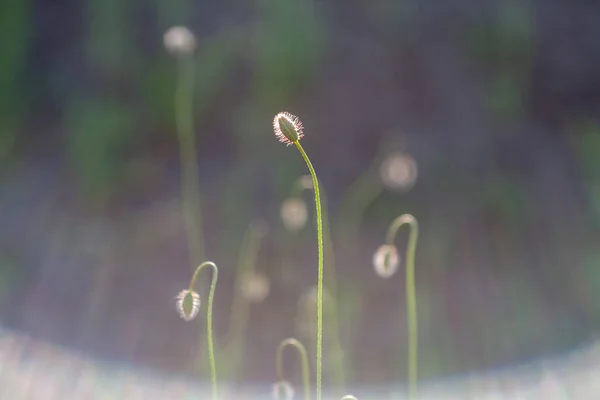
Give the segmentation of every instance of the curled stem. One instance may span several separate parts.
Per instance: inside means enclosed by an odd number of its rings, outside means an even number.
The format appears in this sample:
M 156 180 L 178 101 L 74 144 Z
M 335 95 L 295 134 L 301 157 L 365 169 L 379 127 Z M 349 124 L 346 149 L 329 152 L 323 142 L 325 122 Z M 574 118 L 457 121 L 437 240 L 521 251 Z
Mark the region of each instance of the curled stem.
M 197 170 L 197 160 L 195 151 L 196 145 L 193 123 L 193 110 L 192 106 L 193 98 L 194 65 L 192 56 L 188 54 L 177 55 L 178 74 L 175 98 L 176 127 L 180 151 L 182 204 L 183 213 L 190 264 L 193 265 L 202 259 L 204 253 L 202 231 L 200 227 L 201 223 L 199 180 Z
M 188 291 L 192 291 L 195 285 L 198 276 L 202 269 L 208 266 L 213 269 L 212 281 L 211 282 L 208 299 L 207 316 L 207 340 L 209 355 L 209 360 L 211 371 L 212 395 L 213 400 L 218 400 L 217 389 L 217 381 L 212 332 L 212 316 L 214 296 L 216 286 L 218 277 L 218 269 L 215 263 L 209 261 L 205 261 L 197 267 L 192 277 Z
M 407 250 L 406 263 L 406 295 L 407 313 L 408 335 L 408 363 L 409 385 L 409 399 L 415 398 L 417 387 L 417 376 L 418 326 L 415 281 L 415 267 L 414 267 L 416 248 L 418 236 L 418 224 L 416 218 L 409 214 L 403 214 L 395 219 L 390 225 L 387 236 L 387 244 L 393 245 L 398 231 L 400 227 L 406 224 L 410 225 L 410 231 Z
M 317 340 L 316 371 L 316 399 L 321 400 L 322 380 L 322 365 L 323 315 L 323 238 L 322 215 L 319 185 L 316 173 L 306 153 L 298 140 L 293 142 L 296 146 L 304 159 L 311 174 L 315 196 L 315 204 L 317 224 L 318 256 L 317 311 Z
M 304 390 L 304 396 L 305 400 L 311 400 L 310 389 L 310 378 L 309 365 L 307 353 L 305 348 L 301 342 L 294 338 L 289 338 L 280 342 L 280 343 L 277 349 L 276 358 L 276 372 L 278 381 L 283 381 L 283 350 L 288 346 L 296 348 L 300 357 L 302 369 L 302 375 Z

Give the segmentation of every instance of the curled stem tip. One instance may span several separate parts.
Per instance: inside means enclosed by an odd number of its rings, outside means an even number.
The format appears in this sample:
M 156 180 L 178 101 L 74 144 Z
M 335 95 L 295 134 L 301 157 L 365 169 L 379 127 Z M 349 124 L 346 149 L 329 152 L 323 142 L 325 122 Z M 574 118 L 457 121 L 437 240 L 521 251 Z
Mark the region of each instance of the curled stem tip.
M 209 353 L 209 360 L 211 371 L 212 394 L 213 400 L 218 400 L 217 389 L 217 383 L 215 359 L 212 332 L 212 318 L 214 295 L 218 277 L 218 268 L 215 263 L 209 261 L 205 261 L 197 267 L 192 277 L 188 291 L 192 291 L 196 283 L 199 273 L 206 267 L 211 267 L 213 271 L 212 279 L 209 292 L 207 312 L 207 341 Z
M 304 396 L 305 400 L 310 400 L 311 397 L 310 392 L 310 375 L 308 357 L 306 349 L 300 341 L 294 338 L 287 338 L 278 345 L 276 356 L 276 372 L 278 381 L 284 381 L 283 374 L 283 350 L 289 346 L 294 347 L 298 352 L 300 358 L 302 370 L 302 375 L 304 390 Z
M 418 224 L 416 218 L 409 214 L 403 214 L 395 219 L 391 224 L 388 231 L 387 240 L 387 245 L 393 245 L 397 232 L 401 226 L 408 224 L 410 227 L 406 259 L 406 299 L 408 334 L 408 352 L 408 364 L 409 384 L 408 388 L 409 392 L 409 398 L 414 399 L 416 394 L 417 386 L 417 379 L 418 361 L 417 357 L 418 347 L 418 325 L 415 282 L 415 256 L 418 237 Z

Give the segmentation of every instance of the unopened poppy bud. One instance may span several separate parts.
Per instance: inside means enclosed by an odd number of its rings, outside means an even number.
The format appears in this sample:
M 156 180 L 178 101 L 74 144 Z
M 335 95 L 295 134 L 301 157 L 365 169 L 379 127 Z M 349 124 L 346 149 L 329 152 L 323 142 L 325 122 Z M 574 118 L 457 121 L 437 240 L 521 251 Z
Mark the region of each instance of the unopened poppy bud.
M 182 319 L 189 321 L 193 320 L 197 315 L 199 311 L 201 302 L 200 297 L 196 292 L 188 290 L 182 290 L 177 296 L 176 307 L 178 312 Z
M 394 275 L 398 268 L 399 264 L 399 258 L 397 248 L 393 245 L 385 244 L 380 246 L 374 254 L 373 258 L 373 262 L 374 268 L 377 274 L 381 277 L 385 279 L 389 278 Z
M 413 187 L 417 179 L 417 164 L 413 157 L 405 153 L 396 153 L 387 157 L 380 167 L 380 175 L 384 185 L 393 190 L 402 190 L 407 191 Z
M 294 390 L 292 386 L 289 382 L 284 380 L 280 380 L 273 385 L 273 396 L 274 400 L 292 400 L 294 396 Z
M 300 120 L 295 116 L 287 112 L 280 112 L 274 117 L 273 124 L 274 131 L 276 136 L 280 142 L 290 145 L 299 140 L 303 137 L 303 126 Z
M 195 50 L 196 44 L 195 36 L 188 28 L 181 26 L 175 26 L 166 31 L 163 38 L 165 48 L 172 54 L 187 54 L 191 53 Z

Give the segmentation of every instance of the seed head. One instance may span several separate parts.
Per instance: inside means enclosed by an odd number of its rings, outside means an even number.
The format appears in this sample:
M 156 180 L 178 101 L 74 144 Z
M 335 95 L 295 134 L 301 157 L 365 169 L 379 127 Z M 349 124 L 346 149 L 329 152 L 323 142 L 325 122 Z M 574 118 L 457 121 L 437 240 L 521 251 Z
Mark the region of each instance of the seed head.
M 295 116 L 287 112 L 280 112 L 274 117 L 273 126 L 275 134 L 279 141 L 289 146 L 303 137 L 303 126 L 300 120 Z
M 293 232 L 298 231 L 304 227 L 306 223 L 308 214 L 307 206 L 303 199 L 296 197 L 291 197 L 283 201 L 280 212 L 283 223 L 286 229 Z
M 186 54 L 190 54 L 195 50 L 196 42 L 194 34 L 187 28 L 182 26 L 175 26 L 167 30 L 164 35 L 163 40 L 165 48 L 171 53 L 175 55 Z
M 176 307 L 179 314 L 181 318 L 187 321 L 193 320 L 197 315 L 199 311 L 201 302 L 200 297 L 196 292 L 192 291 L 186 289 L 180 292 L 176 297 Z
M 294 390 L 291 384 L 284 380 L 280 380 L 273 385 L 273 392 L 272 390 L 274 400 L 292 400 L 294 396 Z
M 377 274 L 381 277 L 385 279 L 389 278 L 394 275 L 398 268 L 399 264 L 399 258 L 397 248 L 393 245 L 385 244 L 380 246 L 374 254 L 373 258 L 373 262 L 374 268 Z

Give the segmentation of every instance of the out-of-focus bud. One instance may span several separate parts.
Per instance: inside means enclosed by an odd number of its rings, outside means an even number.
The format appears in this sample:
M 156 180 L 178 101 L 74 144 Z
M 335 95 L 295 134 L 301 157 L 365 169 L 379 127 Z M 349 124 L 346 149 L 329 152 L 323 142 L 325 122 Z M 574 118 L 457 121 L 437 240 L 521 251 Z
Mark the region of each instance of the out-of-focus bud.
M 376 274 L 385 279 L 389 278 L 394 275 L 398 268 L 399 264 L 399 259 L 397 247 L 393 245 L 385 244 L 379 247 L 373 256 L 373 264 Z

